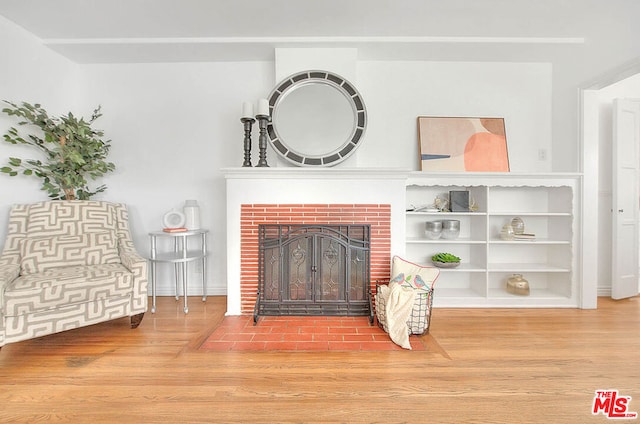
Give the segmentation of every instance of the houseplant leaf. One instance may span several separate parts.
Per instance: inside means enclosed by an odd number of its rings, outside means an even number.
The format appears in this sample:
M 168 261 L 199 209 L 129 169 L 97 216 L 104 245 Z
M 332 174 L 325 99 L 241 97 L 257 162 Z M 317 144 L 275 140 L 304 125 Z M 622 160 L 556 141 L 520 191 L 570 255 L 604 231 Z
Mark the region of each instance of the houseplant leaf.
M 18 126 L 30 126 L 40 130 L 40 134 L 30 134 L 26 137 L 20 136 L 19 131 L 14 127 L 9 128 L 3 138 L 7 143 L 30 145 L 40 152 L 42 159 L 29 159 L 9 158 L 9 166 L 0 169 L 4 173 L 10 176 L 24 175 L 37 177 L 42 180 L 41 189 L 48 192 L 49 197 L 56 199 L 89 199 L 92 195 L 106 190 L 106 186 L 102 185 L 93 190 L 88 187 L 88 180 L 95 180 L 115 170 L 115 165 L 107 160 L 110 148 L 110 140 L 103 140 L 103 131 L 92 128 L 93 122 L 102 115 L 100 105 L 93 111 L 91 119 L 87 121 L 83 118 L 78 119 L 70 111 L 67 115 L 51 116 L 37 103 L 33 105 L 25 102 L 18 104 L 6 101 L 7 106 L 1 110 L 8 115 L 19 119 Z

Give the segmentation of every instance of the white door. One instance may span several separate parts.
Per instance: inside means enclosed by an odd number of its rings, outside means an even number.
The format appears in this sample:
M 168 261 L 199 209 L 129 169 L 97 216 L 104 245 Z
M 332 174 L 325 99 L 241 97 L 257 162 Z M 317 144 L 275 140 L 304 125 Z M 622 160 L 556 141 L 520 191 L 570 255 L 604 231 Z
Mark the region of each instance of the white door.
M 619 299 L 634 296 L 639 292 L 639 219 L 640 200 L 639 195 L 640 161 L 638 153 L 640 149 L 640 100 L 615 99 L 613 105 L 612 198 L 612 298 Z

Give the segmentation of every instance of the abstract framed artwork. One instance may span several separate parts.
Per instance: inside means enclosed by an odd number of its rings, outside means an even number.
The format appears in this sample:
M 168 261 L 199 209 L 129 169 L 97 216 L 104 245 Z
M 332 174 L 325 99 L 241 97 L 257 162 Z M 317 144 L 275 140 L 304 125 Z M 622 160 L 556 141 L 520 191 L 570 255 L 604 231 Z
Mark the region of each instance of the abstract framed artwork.
M 455 171 L 478 172 L 509 172 L 509 165 L 507 143 L 504 118 L 446 117 L 428 117 L 420 116 L 418 120 L 421 171 Z

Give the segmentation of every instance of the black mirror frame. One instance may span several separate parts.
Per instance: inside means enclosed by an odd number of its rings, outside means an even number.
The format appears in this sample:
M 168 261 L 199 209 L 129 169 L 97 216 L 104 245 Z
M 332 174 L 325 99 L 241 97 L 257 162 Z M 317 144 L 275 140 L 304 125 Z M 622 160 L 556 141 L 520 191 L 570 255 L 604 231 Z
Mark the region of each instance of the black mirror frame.
M 272 121 L 268 124 L 267 130 L 270 143 L 276 152 L 289 162 L 298 166 L 333 166 L 347 159 L 359 146 L 366 130 L 367 116 L 366 108 L 361 96 L 354 86 L 341 76 L 327 71 L 313 70 L 300 72 L 292 75 L 280 82 L 268 97 L 270 114 L 274 117 L 274 111 L 281 100 L 285 98 L 287 93 L 303 85 L 313 83 L 321 83 L 330 85 L 340 91 L 349 100 L 355 115 L 355 124 L 350 135 L 343 144 L 336 149 L 323 155 L 307 155 L 288 146 L 278 133 Z

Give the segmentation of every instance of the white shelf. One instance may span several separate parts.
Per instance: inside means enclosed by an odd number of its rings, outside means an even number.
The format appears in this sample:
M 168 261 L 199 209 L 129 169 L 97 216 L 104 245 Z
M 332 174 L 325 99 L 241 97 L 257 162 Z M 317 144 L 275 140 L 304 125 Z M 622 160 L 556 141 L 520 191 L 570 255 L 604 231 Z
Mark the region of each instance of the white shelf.
M 508 240 L 497 239 L 493 239 L 489 240 L 489 244 L 500 244 L 521 245 L 525 244 L 534 245 L 546 244 L 565 245 L 569 245 L 572 243 L 567 240 L 561 240 L 545 239 L 537 238 L 535 239 Z
M 434 307 L 438 308 L 442 307 L 457 308 L 566 308 L 573 308 L 571 298 L 559 295 L 548 290 L 531 290 L 529 295 L 525 296 L 510 294 L 505 290 L 495 289 L 489 290 L 487 294 L 482 294 L 470 289 L 454 289 L 440 288 L 436 285 L 434 293 Z
M 528 216 L 532 217 L 537 216 L 562 216 L 571 217 L 573 213 L 567 212 L 532 212 L 512 211 L 508 212 L 502 211 L 497 212 L 491 212 L 490 215 L 495 216 L 504 216 L 513 217 L 517 216 L 524 217 Z
M 513 294 L 506 292 L 506 290 L 496 289 L 489 289 L 489 297 L 495 299 L 508 299 L 512 301 L 516 301 L 525 302 L 532 299 L 552 301 L 556 302 L 562 300 L 567 300 L 569 299 L 558 296 L 558 294 L 546 289 L 531 289 L 530 294 L 526 296 Z
M 462 263 L 458 268 L 443 269 L 435 286 L 434 305 L 444 307 L 578 307 L 579 291 L 576 281 L 577 253 L 579 234 L 579 219 L 576 199 L 579 195 L 579 174 L 526 175 L 492 174 L 428 174 L 412 173 L 407 183 L 406 207 L 430 205 L 436 197 L 446 197 L 450 190 L 468 190 L 479 210 L 475 212 L 406 212 L 406 253 L 409 260 L 428 264 L 431 255 L 437 252 L 450 252 L 462 258 Z M 432 240 L 424 236 L 424 221 L 452 218 L 460 220 L 461 226 L 460 237 L 453 240 L 440 239 Z M 536 234 L 536 238 L 529 240 L 502 240 L 499 235 L 503 225 L 518 215 L 525 222 L 525 232 Z M 530 294 L 526 296 L 513 295 L 506 291 L 506 279 L 513 274 L 522 274 L 530 282 Z
M 479 293 L 471 289 L 459 288 L 442 288 L 437 281 L 434 287 L 434 291 L 435 295 L 434 300 L 440 297 L 444 299 L 449 298 L 485 298 L 484 293 Z
M 407 211 L 407 216 L 424 216 L 433 217 L 439 219 L 449 219 L 449 217 L 460 216 L 485 216 L 488 214 L 485 212 L 435 212 Z
M 406 239 L 406 243 L 411 244 L 484 244 L 487 242 L 484 240 L 473 240 L 468 238 L 446 239 L 431 239 L 416 237 L 411 237 Z
M 186 252 L 186 256 L 183 252 L 167 252 L 157 253 L 155 258 L 149 260 L 157 262 L 171 262 L 169 263 L 186 262 L 201 259 L 203 258 L 203 254 L 202 250 L 190 250 Z
M 546 264 L 532 263 L 491 263 L 487 265 L 488 272 L 504 272 L 513 273 L 536 272 L 571 272 L 571 268 L 569 266 L 563 267 Z
M 461 272 L 473 272 L 484 273 L 487 271 L 486 267 L 482 264 L 476 264 L 461 262 L 459 266 L 454 268 L 440 268 L 441 274 Z

